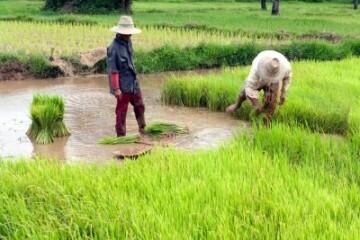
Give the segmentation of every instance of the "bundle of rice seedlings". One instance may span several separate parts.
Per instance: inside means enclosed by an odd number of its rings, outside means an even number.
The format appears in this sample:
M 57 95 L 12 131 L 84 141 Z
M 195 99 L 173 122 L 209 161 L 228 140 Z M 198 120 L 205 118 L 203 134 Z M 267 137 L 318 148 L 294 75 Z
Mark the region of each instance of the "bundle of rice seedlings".
M 31 118 L 32 122 L 27 132 L 28 136 L 32 139 L 39 144 L 43 144 L 52 143 L 55 137 L 62 137 L 67 136 L 70 134 L 63 121 L 64 117 L 65 108 L 63 99 L 59 96 L 38 95 L 34 95 L 33 100 L 31 106 Z
M 140 140 L 140 136 L 138 135 L 127 135 L 129 136 L 116 137 L 108 136 L 103 138 L 98 141 L 99 144 L 109 145 L 122 144 L 127 144 L 134 143 Z
M 186 127 L 182 127 L 175 124 L 169 123 L 158 122 L 154 122 L 145 127 L 145 132 L 146 134 L 156 136 L 160 135 L 175 134 L 183 134 L 188 133 L 188 129 Z

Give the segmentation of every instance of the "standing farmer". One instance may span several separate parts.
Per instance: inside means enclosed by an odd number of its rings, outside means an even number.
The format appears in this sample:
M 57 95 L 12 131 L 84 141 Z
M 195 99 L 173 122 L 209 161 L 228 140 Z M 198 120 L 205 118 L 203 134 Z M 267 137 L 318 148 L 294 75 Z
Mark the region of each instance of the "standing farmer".
M 116 36 L 112 43 L 107 50 L 107 63 L 109 79 L 110 91 L 117 99 L 116 112 L 116 125 L 115 125 L 117 136 L 126 136 L 126 118 L 129 101 L 133 106 L 140 133 L 144 133 L 144 129 L 146 125 L 144 115 L 145 109 L 139 84 L 133 60 L 133 51 L 131 39 L 131 35 L 141 33 L 140 29 L 134 27 L 134 24 L 132 18 L 128 16 L 122 16 L 117 26 L 113 27 L 111 31 L 115 32 Z
M 270 120 L 275 110 L 278 100 L 278 95 L 280 95 L 280 105 L 284 104 L 289 86 L 292 74 L 291 66 L 288 60 L 281 53 L 271 50 L 267 50 L 259 53 L 253 61 L 250 72 L 245 82 L 245 87 L 241 92 L 236 102 L 228 107 L 225 111 L 230 112 L 234 112 L 241 107 L 242 103 L 248 98 L 255 109 L 257 114 L 267 111 L 266 116 L 268 121 Z M 260 106 L 258 99 L 260 90 L 264 90 L 264 106 Z

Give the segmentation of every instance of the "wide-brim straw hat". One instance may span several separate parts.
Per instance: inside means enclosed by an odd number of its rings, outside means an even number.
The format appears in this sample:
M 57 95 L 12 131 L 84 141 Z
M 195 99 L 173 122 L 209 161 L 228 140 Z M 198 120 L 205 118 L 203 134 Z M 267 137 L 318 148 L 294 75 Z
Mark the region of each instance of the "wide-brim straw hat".
M 130 35 L 137 34 L 141 33 L 141 30 L 135 27 L 134 24 L 133 19 L 129 16 L 121 16 L 117 26 L 112 27 L 111 30 L 113 32 L 125 35 Z
M 260 60 L 258 66 L 259 74 L 261 77 L 262 78 L 269 79 L 273 79 L 283 74 L 282 71 L 283 70 L 280 65 L 280 61 L 279 58 L 275 57 L 266 56 Z

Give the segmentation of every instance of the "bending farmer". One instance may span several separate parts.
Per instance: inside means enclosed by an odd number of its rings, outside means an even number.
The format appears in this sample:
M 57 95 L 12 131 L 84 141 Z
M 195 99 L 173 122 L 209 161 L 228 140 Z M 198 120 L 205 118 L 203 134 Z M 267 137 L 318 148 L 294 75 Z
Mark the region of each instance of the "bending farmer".
M 230 112 L 234 112 L 241 107 L 242 103 L 248 98 L 255 109 L 257 114 L 259 114 L 266 111 L 267 119 L 270 120 L 275 110 L 278 101 L 278 97 L 280 94 L 280 105 L 284 104 L 292 75 L 290 62 L 281 53 L 271 50 L 267 50 L 258 54 L 252 63 L 252 66 L 249 74 L 245 82 L 244 88 L 241 92 L 236 102 L 228 107 L 225 111 Z M 260 106 L 258 99 L 260 90 L 264 90 L 264 105 Z
M 132 18 L 128 16 L 122 16 L 117 26 L 113 27 L 111 31 L 115 32 L 116 36 L 112 43 L 107 50 L 107 63 L 109 78 L 110 93 L 114 95 L 117 99 L 116 112 L 116 125 L 115 125 L 117 136 L 126 136 L 126 118 L 129 101 L 133 106 L 140 133 L 144 133 L 144 129 L 146 125 L 144 115 L 145 109 L 133 59 L 133 51 L 131 39 L 131 35 L 141 33 L 140 29 L 135 28 Z

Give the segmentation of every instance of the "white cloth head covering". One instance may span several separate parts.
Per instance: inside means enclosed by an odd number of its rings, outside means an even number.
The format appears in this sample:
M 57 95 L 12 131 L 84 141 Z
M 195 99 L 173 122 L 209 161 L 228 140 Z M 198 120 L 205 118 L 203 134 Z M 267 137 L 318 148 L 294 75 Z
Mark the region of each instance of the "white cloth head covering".
M 141 33 L 141 30 L 137 28 L 135 28 L 134 23 L 132 17 L 128 16 L 121 16 L 117 26 L 112 27 L 111 30 L 113 32 L 125 35 L 130 35 L 137 34 Z

